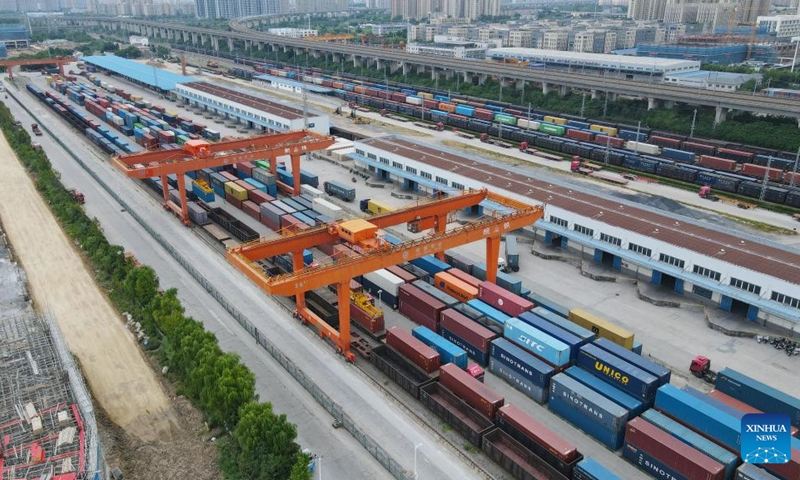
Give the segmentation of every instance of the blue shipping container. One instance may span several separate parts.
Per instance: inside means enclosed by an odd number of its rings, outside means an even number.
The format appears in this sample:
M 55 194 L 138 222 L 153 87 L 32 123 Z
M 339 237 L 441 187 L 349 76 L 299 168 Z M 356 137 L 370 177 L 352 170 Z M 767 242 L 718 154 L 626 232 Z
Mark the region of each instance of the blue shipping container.
M 741 438 L 740 430 L 741 422 L 727 414 L 714 408 L 671 385 L 667 384 L 660 387 L 655 400 L 655 407 L 663 413 L 691 427 L 733 451 L 739 451 Z
M 587 342 L 567 331 L 555 325 L 536 315 L 529 312 L 522 312 L 517 318 L 527 324 L 534 327 L 539 330 L 564 343 L 570 348 L 570 364 L 575 361 L 580 346 Z
M 653 478 L 665 480 L 672 480 L 681 479 L 690 480 L 662 463 L 662 462 L 646 452 L 638 448 L 626 443 L 623 448 L 623 457 Z
M 474 299 L 467 302 L 467 305 L 471 307 L 499 326 L 503 326 L 508 319 L 513 318 L 478 299 Z
M 543 307 L 537 307 L 531 310 L 531 312 L 543 318 L 549 322 L 559 327 L 588 342 L 592 341 L 596 338 L 596 334 L 557 314 Z
M 730 480 L 735 473 L 736 468 L 740 461 L 738 456 L 670 418 L 654 409 L 650 409 L 642 413 L 642 418 L 663 430 L 679 440 L 703 453 L 725 466 L 725 479 Z
M 490 358 L 489 367 L 490 371 L 504 380 L 516 389 L 525 394 L 537 403 L 542 405 L 547 402 L 549 392 L 547 388 L 543 388 L 535 385 L 529 380 L 523 377 L 510 367 L 497 360 Z
M 438 259 L 432 255 L 428 255 L 410 261 L 411 264 L 426 271 L 428 273 L 432 275 L 452 268 L 448 264 Z
M 621 447 L 624 440 L 625 428 L 628 418 L 628 412 L 623 408 L 562 373 L 551 378 L 550 388 L 549 409 L 574 425 L 612 450 L 616 451 Z
M 569 367 L 564 373 L 600 394 L 629 411 L 629 417 L 632 418 L 641 414 L 644 409 L 644 404 L 639 400 L 596 377 L 582 369 L 577 367 Z
M 550 381 L 555 372 L 554 368 L 506 339 L 498 338 L 493 341 L 490 347 L 490 356 L 495 362 L 504 364 L 509 367 L 519 376 L 529 382 L 533 385 L 548 390 Z
M 246 182 L 253 186 L 260 191 L 267 193 L 267 186 L 257 180 L 256 180 L 252 178 L 246 178 L 245 181 Z
M 779 478 L 760 468 L 753 464 L 742 464 L 737 470 L 735 480 L 780 480 Z
M 688 385 L 681 388 L 682 391 L 707 404 L 713 408 L 715 408 L 739 420 L 745 415 L 745 413 L 734 408 Z
M 694 163 L 696 155 L 695 153 L 668 148 L 662 148 L 662 156 L 667 158 L 674 159 L 681 162 Z
M 578 463 L 573 471 L 573 480 L 622 480 L 621 478 L 611 472 L 605 467 L 593 459 L 591 458 L 585 458 L 580 462 Z
M 496 284 L 501 287 L 518 295 L 521 295 L 522 286 L 522 282 L 501 271 L 498 270 Z M 481 280 L 486 280 L 486 263 L 478 263 L 473 265 L 470 274 L 475 277 Z
M 570 347 L 566 344 L 538 329 L 529 325 L 522 321 L 516 318 L 511 318 L 504 323 L 504 337 L 510 340 L 548 362 L 558 367 L 569 364 L 570 360 Z
M 577 365 L 603 380 L 644 401 L 647 406 L 651 404 L 659 385 L 657 377 L 591 344 L 581 346 L 577 361 Z
M 486 352 L 482 352 L 477 346 L 471 344 L 451 331 L 443 327 L 440 327 L 442 337 L 465 351 L 470 358 L 474 359 L 476 363 L 483 367 L 487 366 L 489 356 Z
M 716 382 L 716 389 L 766 413 L 781 413 L 789 415 L 793 426 L 800 427 L 800 400 L 731 369 L 726 368 L 718 374 Z
M 671 377 L 671 370 L 641 356 L 631 351 L 604 338 L 598 338 L 592 344 L 622 359 L 655 376 L 659 379 L 659 385 L 668 384 Z
M 466 369 L 468 365 L 468 357 L 466 352 L 461 348 L 437 334 L 427 327 L 419 326 L 412 329 L 412 335 L 416 338 L 437 351 L 440 355 L 442 364 L 453 363 L 460 368 Z
M 304 223 L 313 227 L 316 223 L 314 219 L 300 212 L 297 212 L 293 214 L 294 217 Z

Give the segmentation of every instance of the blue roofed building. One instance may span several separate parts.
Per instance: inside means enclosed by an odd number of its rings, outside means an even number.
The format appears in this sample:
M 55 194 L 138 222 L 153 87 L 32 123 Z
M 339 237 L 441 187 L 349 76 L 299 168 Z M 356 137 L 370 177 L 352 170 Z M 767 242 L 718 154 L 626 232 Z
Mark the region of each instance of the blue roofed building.
M 25 48 L 29 46 L 30 42 L 29 32 L 24 25 L 0 25 L 0 40 L 7 49 Z
M 170 92 L 175 89 L 176 85 L 180 83 L 188 83 L 196 80 L 192 77 L 188 77 L 142 63 L 111 55 L 104 56 L 88 56 L 83 58 L 85 63 L 107 73 L 119 76 L 132 82 L 160 92 Z

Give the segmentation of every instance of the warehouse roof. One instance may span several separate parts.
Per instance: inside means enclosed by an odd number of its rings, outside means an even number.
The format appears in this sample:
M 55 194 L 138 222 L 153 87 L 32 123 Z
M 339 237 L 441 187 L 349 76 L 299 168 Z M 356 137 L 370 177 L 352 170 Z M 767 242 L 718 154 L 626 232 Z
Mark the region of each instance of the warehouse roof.
M 526 192 L 526 196 L 589 218 L 601 218 L 604 223 L 733 264 L 796 284 L 800 284 L 800 256 L 795 252 L 746 239 L 739 236 L 685 221 L 678 221 L 673 217 L 629 205 L 621 206 L 621 201 L 579 191 L 576 187 L 562 186 L 532 177 L 526 178 L 502 168 L 432 146 L 417 143 L 411 140 L 395 136 L 361 140 L 361 142 L 418 161 L 468 177 L 496 188 L 517 192 Z
M 119 75 L 144 84 L 153 87 L 168 91 L 173 90 L 178 83 L 194 82 L 194 78 L 174 73 L 164 69 L 158 68 L 116 56 L 109 55 L 105 56 L 91 56 L 83 57 L 83 61 L 96 66 L 113 72 Z
M 734 85 L 738 86 L 752 79 L 757 80 L 761 79 L 761 75 L 755 74 L 747 74 L 699 70 L 699 71 L 682 72 L 678 73 L 669 74 L 664 78 L 675 78 L 684 81 L 705 84 L 717 84 Z
M 640 57 L 606 54 L 601 54 L 565 51 L 549 50 L 526 48 L 496 48 L 487 50 L 487 56 L 497 58 L 513 58 L 538 62 L 594 68 L 603 68 L 617 70 L 636 70 L 646 72 L 652 71 L 657 72 L 691 71 L 700 69 L 700 61 L 650 57 Z
M 333 92 L 333 89 L 326 87 L 319 86 L 314 84 L 309 84 L 277 76 L 263 74 L 252 77 L 255 79 L 271 83 L 287 85 L 294 88 L 305 88 L 312 93 L 327 94 Z
M 204 82 L 191 82 L 183 84 L 184 87 L 190 88 L 219 98 L 231 103 L 243 105 L 288 120 L 303 119 L 303 111 L 280 103 L 274 102 L 242 92 L 214 85 Z

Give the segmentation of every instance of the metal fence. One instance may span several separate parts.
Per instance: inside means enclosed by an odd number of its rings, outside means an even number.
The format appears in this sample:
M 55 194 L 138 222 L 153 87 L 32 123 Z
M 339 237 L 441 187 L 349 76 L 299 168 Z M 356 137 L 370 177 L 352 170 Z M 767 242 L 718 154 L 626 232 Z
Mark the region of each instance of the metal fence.
M 335 419 L 342 423 L 343 427 L 382 465 L 397 479 L 408 480 L 413 479 L 413 473 L 405 469 L 369 435 L 362 430 L 342 407 L 334 401 L 289 358 L 283 354 L 279 348 L 254 326 L 252 322 L 193 266 L 192 262 L 188 260 L 161 235 L 156 231 L 113 189 L 109 187 L 102 177 L 95 172 L 54 133 L 43 122 L 39 121 L 40 126 L 51 135 L 54 140 L 116 201 L 210 294 L 279 364 L 300 384 L 304 387 L 319 404 Z M 8 92 L 32 118 L 38 119 L 34 114 L 14 93 Z

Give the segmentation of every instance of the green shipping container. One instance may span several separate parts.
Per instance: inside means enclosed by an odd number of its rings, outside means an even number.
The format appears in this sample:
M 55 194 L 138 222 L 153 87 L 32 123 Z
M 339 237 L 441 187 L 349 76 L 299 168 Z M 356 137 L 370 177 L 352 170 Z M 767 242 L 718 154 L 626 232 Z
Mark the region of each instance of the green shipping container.
M 554 135 L 563 135 L 565 132 L 565 127 L 559 125 L 555 125 L 542 123 L 540 129 L 542 132 Z
M 509 125 L 513 125 L 516 126 L 517 122 L 516 117 L 510 115 L 504 114 L 498 114 L 500 113 L 494 115 L 494 121 L 497 123 L 501 123 Z
M 256 160 L 258 161 L 252 162 L 258 167 L 260 167 L 268 171 L 271 169 L 270 164 L 268 161 L 260 160 Z
M 146 128 L 143 124 L 136 122 L 138 123 L 134 123 L 134 128 L 139 128 L 141 129 Z
M 189 137 L 187 136 L 182 135 L 177 137 L 177 143 L 178 145 L 182 145 L 186 143 L 189 139 Z

